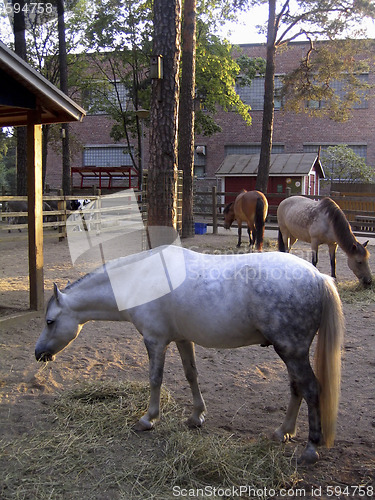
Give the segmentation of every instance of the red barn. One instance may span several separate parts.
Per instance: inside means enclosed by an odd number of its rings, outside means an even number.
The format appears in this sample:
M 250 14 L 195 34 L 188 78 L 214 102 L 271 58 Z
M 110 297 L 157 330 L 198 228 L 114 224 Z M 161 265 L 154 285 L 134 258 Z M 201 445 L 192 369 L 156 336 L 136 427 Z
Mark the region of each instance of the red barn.
M 294 153 L 292 154 L 272 154 L 270 173 L 267 192 L 274 194 L 286 194 L 286 188 L 289 187 L 292 194 L 315 195 L 319 195 L 319 180 L 325 177 L 321 163 L 316 153 Z M 243 155 L 227 155 L 215 175 L 221 180 L 221 190 L 227 192 L 234 192 L 239 193 L 243 188 L 249 191 L 255 189 L 256 178 L 258 169 L 259 159 L 259 154 Z M 228 196 L 224 201 L 225 203 L 233 201 L 233 197 Z M 273 198 L 273 202 L 277 201 Z

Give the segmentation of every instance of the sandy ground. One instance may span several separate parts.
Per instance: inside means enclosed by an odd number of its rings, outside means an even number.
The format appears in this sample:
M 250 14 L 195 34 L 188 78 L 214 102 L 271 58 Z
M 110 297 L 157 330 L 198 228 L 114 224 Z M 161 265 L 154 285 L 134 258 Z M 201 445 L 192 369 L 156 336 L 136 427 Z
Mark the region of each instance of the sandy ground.
M 123 323 L 93 322 L 86 325 L 76 341 L 57 357 L 55 362 L 43 367 L 34 360 L 34 345 L 43 327 L 43 318 L 34 318 L 27 322 L 1 328 L 0 337 L 0 437 L 16 436 L 51 424 L 40 418 L 42 408 L 56 393 L 82 380 L 100 380 L 125 379 L 147 381 L 148 367 L 146 352 L 141 338 L 132 325 Z M 321 460 L 314 466 L 303 471 L 307 486 L 334 485 L 349 486 L 374 485 L 375 455 L 375 303 L 343 303 L 347 326 L 343 364 L 342 393 L 338 420 L 337 437 L 334 448 L 321 450 Z M 285 366 L 272 349 L 255 346 L 233 350 L 208 350 L 198 346 L 196 350 L 201 387 L 208 409 L 206 424 L 207 428 L 221 428 L 237 434 L 252 437 L 264 433 L 268 434 L 279 425 L 284 416 L 289 396 L 288 381 Z M 6 315 L 11 311 L 26 308 L 28 297 L 27 241 L 13 233 L 0 242 L 0 314 Z M 67 242 L 58 242 L 55 237 L 45 239 L 45 281 L 48 299 L 54 280 L 63 288 L 69 280 L 75 280 L 95 266 L 95 260 L 72 267 Z M 167 358 L 164 382 L 176 399 L 184 405 L 190 405 L 190 392 L 184 377 L 176 348 L 171 346 Z M 206 234 L 184 241 L 184 245 L 198 250 L 221 251 L 236 247 L 236 231 L 217 235 Z M 307 439 L 307 412 L 304 404 L 299 419 L 299 431 L 296 442 L 301 448 Z M 345 255 L 339 251 L 337 271 L 339 280 L 355 280 L 347 266 Z M 324 272 L 329 272 L 329 259 L 326 251 L 322 248 L 318 267 Z M 296 243 L 295 253 L 310 260 L 310 253 L 308 245 Z M 371 267 L 375 271 L 375 249 L 372 244 Z M 351 489 L 348 495 L 340 498 L 370 498 L 353 494 Z M 277 235 L 269 233 L 271 239 Z

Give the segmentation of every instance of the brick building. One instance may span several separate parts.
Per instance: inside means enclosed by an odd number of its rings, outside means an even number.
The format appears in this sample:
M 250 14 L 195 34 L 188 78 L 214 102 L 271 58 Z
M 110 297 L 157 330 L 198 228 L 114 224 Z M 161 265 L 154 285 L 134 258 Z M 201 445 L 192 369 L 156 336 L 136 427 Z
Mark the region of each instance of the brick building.
M 332 145 L 347 144 L 358 154 L 365 158 L 367 164 L 375 167 L 375 99 L 364 100 L 353 109 L 352 118 L 341 124 L 325 118 L 314 118 L 304 114 L 298 114 L 283 111 L 280 101 L 276 99 L 273 144 L 273 153 L 312 153 L 318 151 L 319 146 L 326 147 Z M 211 137 L 197 136 L 195 142 L 196 151 L 195 158 L 195 169 L 200 187 L 208 187 L 219 182 L 215 174 L 228 154 L 259 154 L 261 138 L 264 80 L 256 78 L 250 87 L 238 88 L 238 92 L 246 103 L 251 105 L 252 126 L 247 126 L 239 116 L 232 112 L 219 112 L 216 116 L 216 120 L 223 130 Z M 72 166 L 79 167 L 87 165 L 102 166 L 117 166 L 126 165 L 130 160 L 124 148 L 124 144 L 114 143 L 110 137 L 111 121 L 104 115 L 88 115 L 82 124 L 72 126 L 73 133 L 82 145 L 82 150 L 75 155 Z M 279 84 L 278 75 L 282 75 L 295 67 L 306 53 L 308 42 L 294 42 L 288 49 L 276 54 L 276 89 Z M 49 152 L 46 182 L 53 188 L 60 187 L 61 181 L 61 162 L 54 152 Z M 246 55 L 266 57 L 266 49 L 264 44 L 247 44 L 240 46 Z M 368 74 L 360 75 L 370 84 L 375 84 L 375 73 L 373 67 Z M 147 135 L 144 140 L 144 166 L 147 167 L 148 159 Z

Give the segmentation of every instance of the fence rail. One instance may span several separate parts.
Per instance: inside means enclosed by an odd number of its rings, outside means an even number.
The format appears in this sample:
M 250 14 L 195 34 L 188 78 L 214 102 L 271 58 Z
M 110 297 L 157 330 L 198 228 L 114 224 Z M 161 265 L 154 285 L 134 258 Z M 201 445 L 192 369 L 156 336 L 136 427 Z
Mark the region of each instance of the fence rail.
M 359 194 L 339 196 L 331 196 L 344 212 L 352 227 L 354 234 L 375 236 L 375 194 L 366 193 L 363 195 Z M 233 198 L 239 193 L 218 191 L 214 186 L 211 191 L 195 191 L 194 215 L 196 220 L 204 221 L 208 225 L 212 225 L 214 234 L 218 233 L 218 228 L 223 226 L 223 209 L 226 204 L 225 200 L 229 197 Z M 44 203 L 57 206 L 57 209 L 43 210 L 43 229 L 58 229 L 57 234 L 60 240 L 66 238 L 66 222 L 68 218 L 74 211 L 69 209 L 69 202 L 77 199 L 77 196 L 47 195 L 42 197 Z M 16 230 L 21 231 L 28 228 L 27 219 L 28 211 L 5 211 L 4 209 L 9 201 L 27 202 L 27 196 L 0 196 L 0 234 Z M 265 226 L 276 228 L 276 209 L 281 200 L 288 195 L 276 193 L 268 193 L 267 197 L 269 204 L 269 213 Z M 139 199 L 139 205 L 143 218 L 146 219 L 147 215 L 144 199 L 141 192 L 137 192 Z M 94 217 L 99 211 L 104 214 L 108 210 L 114 210 L 103 207 L 93 210 Z M 97 200 L 102 195 L 98 194 L 86 196 L 91 200 Z M 320 199 L 324 196 L 315 196 L 309 198 Z M 117 217 L 113 214 L 113 220 Z M 93 220 L 96 224 L 100 222 Z M 119 206 L 118 210 L 124 207 Z
M 345 214 L 352 227 L 354 234 L 375 236 L 375 194 L 369 193 L 362 194 L 358 193 L 352 194 L 330 196 L 338 204 Z M 213 233 L 217 235 L 218 227 L 223 227 L 223 209 L 226 205 L 226 198 L 231 197 L 234 199 L 239 193 L 218 191 L 214 186 L 211 191 L 197 191 L 195 194 L 195 208 L 194 213 L 195 217 L 213 226 Z M 266 227 L 275 228 L 277 221 L 276 213 L 278 205 L 281 201 L 291 195 L 288 193 L 267 193 L 267 197 L 269 204 L 269 211 L 266 222 Z M 324 196 L 308 196 L 309 198 L 318 200 L 324 198 Z
M 70 209 L 70 201 L 77 200 L 77 196 L 47 195 L 43 197 L 43 230 L 49 229 L 58 230 L 52 234 L 58 236 L 60 241 L 66 237 L 67 233 L 67 223 L 69 216 L 78 211 Z M 27 217 L 27 196 L 0 196 L 0 240 L 1 238 L 1 233 L 16 231 L 21 231 L 28 228 Z M 100 205 L 103 198 L 99 192 L 98 194 L 88 196 L 89 200 L 95 203 L 95 208 L 90 208 L 90 214 L 91 220 L 88 222 L 94 226 L 97 231 L 105 231 L 109 224 L 114 224 L 127 218 L 126 210 L 129 210 L 129 203 L 125 206 L 122 204 L 107 207 Z M 142 192 L 135 192 L 138 199 L 137 205 L 144 220 L 146 216 L 146 208 L 142 200 Z M 24 206 L 21 211 L 9 210 L 9 202 L 22 202 Z M 58 209 L 51 208 L 51 205 Z M 74 220 L 70 224 L 74 224 Z

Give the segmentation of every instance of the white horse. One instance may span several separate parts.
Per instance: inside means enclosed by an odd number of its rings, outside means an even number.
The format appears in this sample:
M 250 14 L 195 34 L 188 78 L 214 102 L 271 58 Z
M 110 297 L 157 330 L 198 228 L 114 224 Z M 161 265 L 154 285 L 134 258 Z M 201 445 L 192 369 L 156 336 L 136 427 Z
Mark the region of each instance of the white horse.
M 307 262 L 295 256 L 276 252 L 260 254 L 228 255 L 212 255 L 202 254 L 178 247 L 167 246 L 112 261 L 60 291 L 56 285 L 46 311 L 46 325 L 36 344 L 35 355 L 38 361 L 49 361 L 76 338 L 83 325 L 91 320 L 131 321 L 143 336 L 149 357 L 151 395 L 148 411 L 138 422 L 136 430 L 149 430 L 159 416 L 160 393 L 165 356 L 169 343 L 176 342 L 193 396 L 193 413 L 189 420 L 190 425 L 199 426 L 204 422 L 205 404 L 198 385 L 193 343 L 212 348 L 235 348 L 253 344 L 272 345 L 287 367 L 290 379 L 291 398 L 284 422 L 276 431 L 276 437 L 285 442 L 295 435 L 297 418 L 302 398 L 306 400 L 308 406 L 309 432 L 308 443 L 302 455 L 304 461 L 313 462 L 318 459 L 317 446 L 325 443 L 328 447 L 333 444 L 337 414 L 340 383 L 341 349 L 344 329 L 340 299 L 332 279 L 322 274 Z M 309 357 L 310 345 L 319 329 L 316 353 L 316 378 L 310 364 Z

